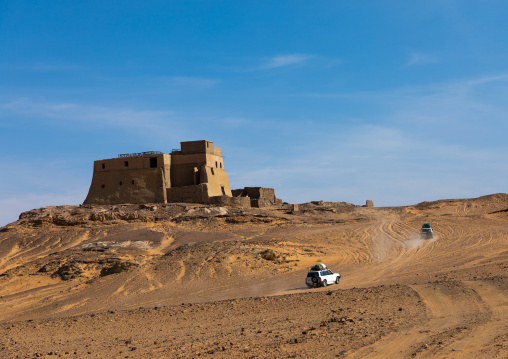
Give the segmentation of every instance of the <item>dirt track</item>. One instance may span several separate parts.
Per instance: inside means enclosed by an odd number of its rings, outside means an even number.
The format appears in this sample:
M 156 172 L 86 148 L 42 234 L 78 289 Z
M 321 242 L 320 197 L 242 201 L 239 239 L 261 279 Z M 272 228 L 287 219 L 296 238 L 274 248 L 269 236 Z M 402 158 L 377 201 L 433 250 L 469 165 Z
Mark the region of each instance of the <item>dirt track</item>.
M 90 208 L 62 207 L 33 211 L 0 231 L 0 352 L 2 358 L 46 356 L 81 357 L 262 357 L 433 358 L 508 358 L 508 195 L 499 194 L 468 200 L 447 200 L 395 208 L 367 208 L 329 203 L 309 205 L 300 213 L 291 214 L 280 210 L 249 210 L 208 208 L 204 206 L 172 205 L 161 208 L 140 209 L 134 206 Z M 319 261 L 342 274 L 341 284 L 309 290 L 304 284 L 305 273 L 310 265 Z M 418 238 L 418 228 L 427 220 L 435 227 L 436 239 L 427 241 Z

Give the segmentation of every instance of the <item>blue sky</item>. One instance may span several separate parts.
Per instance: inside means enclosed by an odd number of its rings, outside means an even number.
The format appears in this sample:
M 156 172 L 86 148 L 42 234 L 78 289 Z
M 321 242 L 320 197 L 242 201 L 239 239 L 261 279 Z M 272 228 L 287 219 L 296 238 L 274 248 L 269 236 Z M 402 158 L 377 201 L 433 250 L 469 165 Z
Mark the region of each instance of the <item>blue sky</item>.
M 293 204 L 314 200 L 345 201 L 363 205 L 370 198 L 377 206 L 406 205 L 428 200 L 471 197 L 506 191 L 508 172 L 508 41 L 508 2 L 499 0 L 326 1 L 175 1 L 70 1 L 3 0 L 0 7 L 0 226 L 17 219 L 19 212 L 48 205 L 79 204 L 85 199 L 91 179 L 93 160 L 116 157 L 120 153 L 156 150 L 170 153 L 182 141 L 208 139 L 223 149 L 231 187 L 262 186 L 275 188 L 277 196 Z

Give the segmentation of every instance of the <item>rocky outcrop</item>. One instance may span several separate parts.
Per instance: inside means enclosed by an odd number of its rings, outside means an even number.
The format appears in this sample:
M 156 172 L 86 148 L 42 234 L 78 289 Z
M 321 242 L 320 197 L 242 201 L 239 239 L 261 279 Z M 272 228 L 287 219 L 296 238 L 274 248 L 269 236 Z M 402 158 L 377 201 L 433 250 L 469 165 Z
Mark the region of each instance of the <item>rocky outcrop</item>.
M 110 265 L 105 267 L 101 269 L 100 275 L 101 277 L 122 272 L 127 271 L 135 267 L 138 267 L 139 265 L 138 263 L 130 260 L 118 260 Z
M 75 262 L 70 262 L 72 263 L 65 264 L 59 267 L 56 272 L 51 276 L 55 277 L 58 276 L 63 280 L 68 280 L 73 279 L 83 274 L 83 268 L 82 264 Z M 44 268 L 43 266 L 40 271 Z

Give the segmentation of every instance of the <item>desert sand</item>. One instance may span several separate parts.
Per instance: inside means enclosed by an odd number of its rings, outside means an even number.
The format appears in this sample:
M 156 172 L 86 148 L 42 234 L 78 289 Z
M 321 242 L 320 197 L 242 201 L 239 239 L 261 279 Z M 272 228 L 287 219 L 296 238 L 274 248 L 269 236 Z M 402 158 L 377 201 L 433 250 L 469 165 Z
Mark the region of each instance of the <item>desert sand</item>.
M 45 207 L 20 214 L 19 220 L 0 229 L 0 358 L 198 358 L 332 358 L 508 358 L 508 194 L 496 194 L 473 199 L 442 200 L 403 207 L 363 207 L 349 204 L 319 201 L 301 205 L 298 212 L 276 209 L 246 209 L 189 204 Z M 319 288 L 306 288 L 305 277 L 310 266 L 321 262 L 342 275 L 340 284 Z M 429 240 L 419 239 L 418 230 L 424 222 L 431 222 L 436 238 Z

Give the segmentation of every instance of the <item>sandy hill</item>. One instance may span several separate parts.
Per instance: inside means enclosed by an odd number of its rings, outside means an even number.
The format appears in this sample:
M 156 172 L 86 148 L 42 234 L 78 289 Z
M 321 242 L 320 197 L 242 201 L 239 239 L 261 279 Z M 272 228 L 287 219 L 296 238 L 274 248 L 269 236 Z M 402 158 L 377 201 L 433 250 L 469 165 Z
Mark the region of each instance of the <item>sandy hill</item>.
M 131 358 L 212 357 L 267 358 L 309 357 L 382 358 L 508 358 L 508 194 L 496 194 L 473 199 L 442 200 L 403 207 L 377 208 L 355 206 L 347 203 L 314 202 L 301 205 L 299 211 L 229 208 L 187 204 L 47 207 L 22 213 L 19 220 L 0 229 L 0 358 L 62 357 Z M 308 290 L 304 282 L 309 266 L 321 261 L 342 275 L 340 284 Z M 437 236 L 431 240 L 421 240 L 417 233 L 423 222 L 430 222 Z

